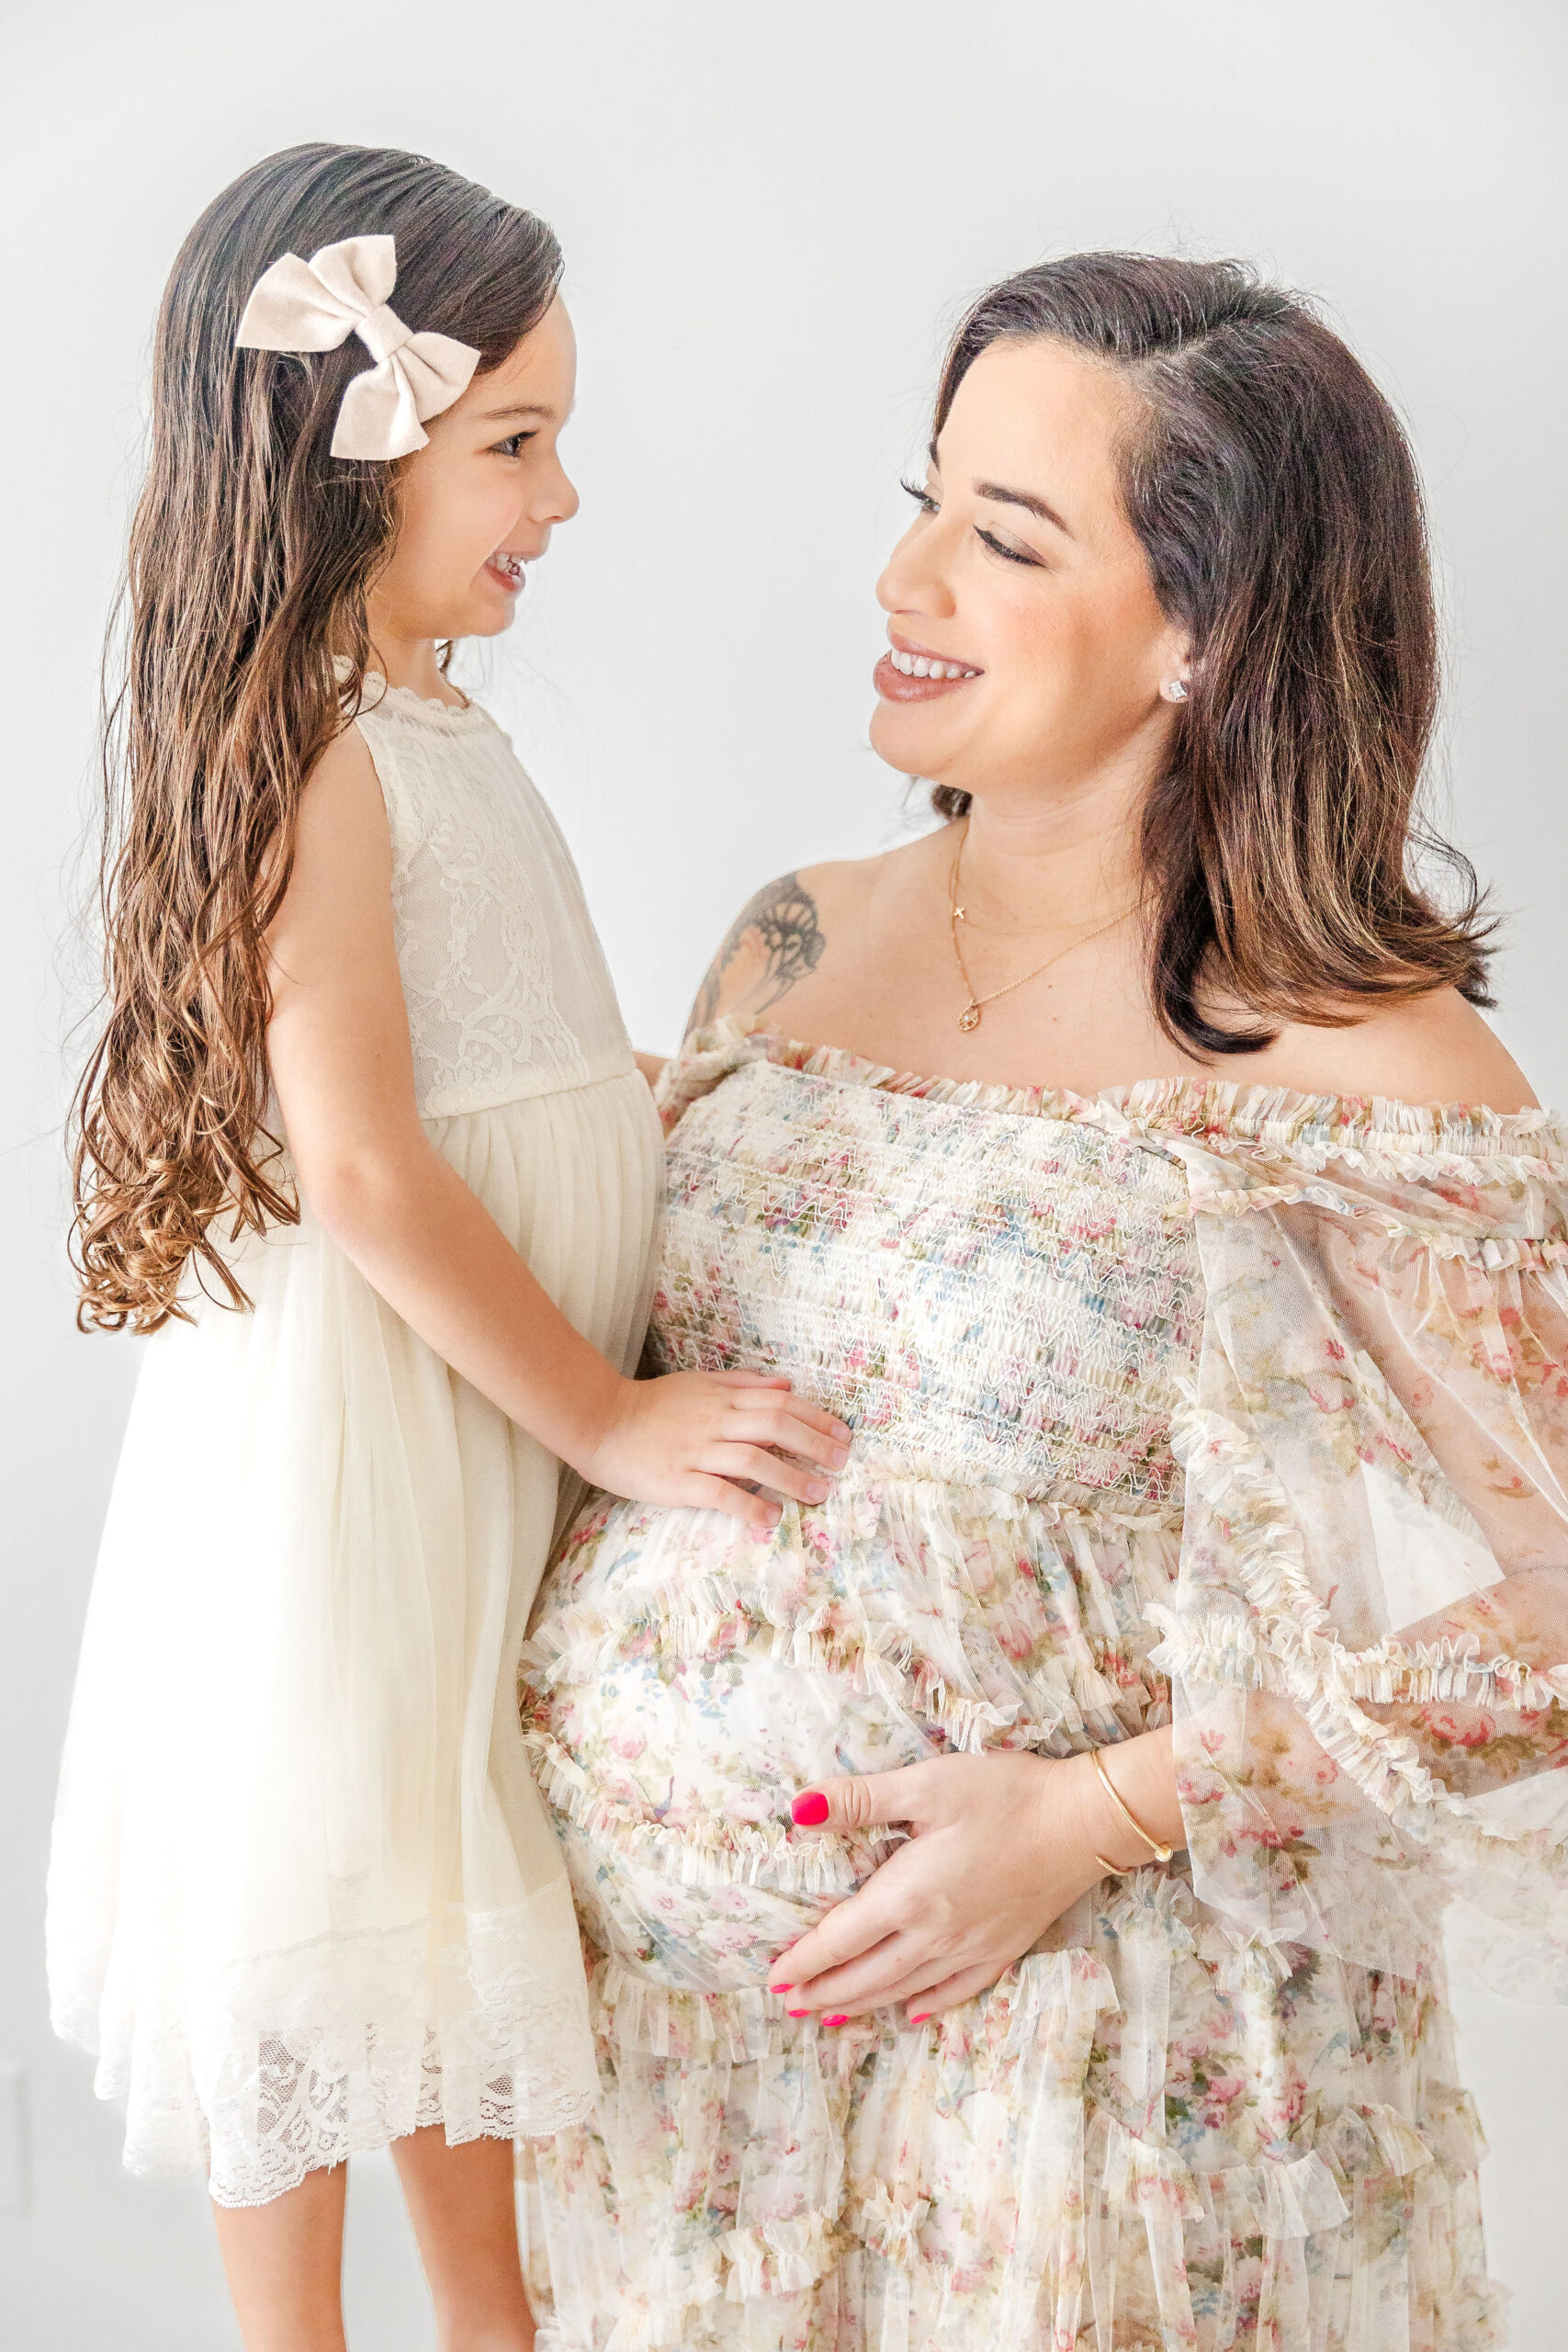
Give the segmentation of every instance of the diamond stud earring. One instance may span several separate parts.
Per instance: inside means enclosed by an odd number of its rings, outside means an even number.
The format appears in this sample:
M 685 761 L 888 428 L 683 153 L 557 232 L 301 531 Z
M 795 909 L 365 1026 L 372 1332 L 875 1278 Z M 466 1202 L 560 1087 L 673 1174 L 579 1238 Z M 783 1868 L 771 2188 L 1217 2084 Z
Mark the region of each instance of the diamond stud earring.
M 1160 689 L 1161 696 L 1170 702 L 1180 703 L 1188 699 L 1189 690 L 1185 682 L 1180 679 L 1174 679 L 1163 683 Z

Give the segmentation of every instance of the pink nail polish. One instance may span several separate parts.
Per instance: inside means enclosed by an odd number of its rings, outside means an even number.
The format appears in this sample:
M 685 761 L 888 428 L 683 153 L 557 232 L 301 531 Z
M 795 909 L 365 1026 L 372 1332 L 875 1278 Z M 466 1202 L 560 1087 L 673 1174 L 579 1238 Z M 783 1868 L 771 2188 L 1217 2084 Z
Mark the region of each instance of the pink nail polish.
M 828 1799 L 819 1792 L 808 1791 L 796 1797 L 792 1804 L 792 1817 L 796 1826 L 821 1826 L 829 1816 L 829 1808 Z
M 794 1989 L 793 1983 L 771 1984 L 769 1989 L 772 1993 L 781 1996 Z
M 838 2027 L 849 2022 L 849 2018 L 847 2013 L 824 2016 L 822 2022 L 826 2027 Z
M 788 2016 L 794 2018 L 800 2018 L 807 2016 L 810 2012 L 804 2008 L 792 2008 L 787 2011 Z
M 909 2016 L 908 2022 L 911 2025 L 918 2025 L 928 2021 L 931 2013 L 914 2013 Z

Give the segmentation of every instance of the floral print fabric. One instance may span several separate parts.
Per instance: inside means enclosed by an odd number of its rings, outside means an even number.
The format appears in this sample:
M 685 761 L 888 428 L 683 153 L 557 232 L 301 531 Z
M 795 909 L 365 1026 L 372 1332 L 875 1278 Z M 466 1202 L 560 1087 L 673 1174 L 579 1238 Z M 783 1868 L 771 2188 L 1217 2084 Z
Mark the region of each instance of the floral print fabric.
M 1568 1297 L 1565 1137 L 1548 1114 L 1428 1114 L 1403 1105 L 1347 1106 L 1287 1098 L 1214 1136 L 1182 1138 L 1207 1305 L 1196 1396 L 1177 1417 L 1176 1443 L 1188 1469 L 1183 1563 L 1158 1657 L 1174 1677 L 1189 1845 L 1200 1890 L 1258 1932 L 1383 1965 L 1409 1968 L 1458 1902 L 1461 1942 L 1495 1984 L 1546 1998 L 1568 1998 Z
M 852 1460 L 821 1508 L 791 1508 L 766 1540 L 713 1514 L 591 1503 L 552 1573 L 524 1663 L 524 1722 L 559 1825 L 592 1957 L 602 2093 L 594 2120 L 529 2158 L 529 2264 L 558 2352 L 715 2345 L 758 2352 L 1472 2352 L 1499 2339 L 1479 2233 L 1477 2124 L 1457 2075 L 1437 1936 L 1445 1836 L 1498 1845 L 1537 1946 L 1554 1929 L 1551 1824 L 1488 1826 L 1488 1796 L 1450 1790 L 1439 1768 L 1457 1747 L 1477 1775 L 1532 1787 L 1555 1753 L 1551 1674 L 1452 1642 L 1402 1655 L 1397 1633 L 1497 1577 L 1497 1513 L 1523 1528 L 1507 1564 L 1550 1555 L 1535 1478 L 1551 1436 L 1547 1315 L 1490 1327 L 1451 1273 L 1554 1283 L 1551 1179 L 1562 1139 L 1539 1117 L 1385 1136 L 1347 1107 L 1178 1083 L 1085 1100 L 914 1080 L 728 1021 L 696 1039 L 667 1080 L 670 1204 L 651 1345 L 658 1364 L 775 1367 L 854 1427 Z M 830 2030 L 789 2018 L 765 1984 L 773 1957 L 874 1870 L 888 1845 L 795 1832 L 788 1801 L 815 1778 L 998 1745 L 1062 1756 L 1169 1721 L 1175 1701 L 1191 1856 L 1095 1890 L 987 1996 L 917 2030 L 889 2013 Z M 1361 1289 L 1362 1269 L 1396 1263 L 1401 1328 L 1421 1281 L 1420 1341 L 1391 1349 Z M 1507 1357 L 1531 1373 L 1522 1420 L 1471 1392 Z M 1437 1458 L 1483 1430 L 1482 1493 L 1461 1499 Z M 1460 1687 L 1518 1703 L 1488 1729 L 1449 1703 Z M 1402 1246 L 1444 1267 L 1445 1324 Z M 1454 1367 L 1439 1410 L 1419 1347 Z M 1381 1693 L 1421 1718 L 1380 1720 Z

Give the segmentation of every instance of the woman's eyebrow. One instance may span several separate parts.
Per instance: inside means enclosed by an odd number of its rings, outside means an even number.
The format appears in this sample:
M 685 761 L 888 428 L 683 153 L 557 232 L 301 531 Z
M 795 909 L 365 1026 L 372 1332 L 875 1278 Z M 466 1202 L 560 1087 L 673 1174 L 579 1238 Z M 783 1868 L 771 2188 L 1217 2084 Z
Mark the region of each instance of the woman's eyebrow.
M 982 499 L 1018 505 L 1055 527 L 1070 539 L 1074 535 L 1056 511 L 1045 501 L 1035 494 L 993 482 L 977 480 L 973 486 L 975 494 Z

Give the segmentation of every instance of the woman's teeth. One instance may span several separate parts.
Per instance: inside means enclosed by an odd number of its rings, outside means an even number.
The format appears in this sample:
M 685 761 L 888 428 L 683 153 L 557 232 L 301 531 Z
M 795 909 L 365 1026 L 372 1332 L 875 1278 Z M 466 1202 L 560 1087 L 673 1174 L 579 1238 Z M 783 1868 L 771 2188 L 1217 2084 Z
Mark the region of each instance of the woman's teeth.
M 514 582 L 521 582 L 525 576 L 525 566 L 522 559 L 506 552 L 498 552 L 490 559 L 491 567 L 503 577 Z
M 903 674 L 919 678 L 953 679 L 971 678 L 980 673 L 976 670 L 922 655 L 916 655 L 892 648 L 888 656 L 894 667 Z

